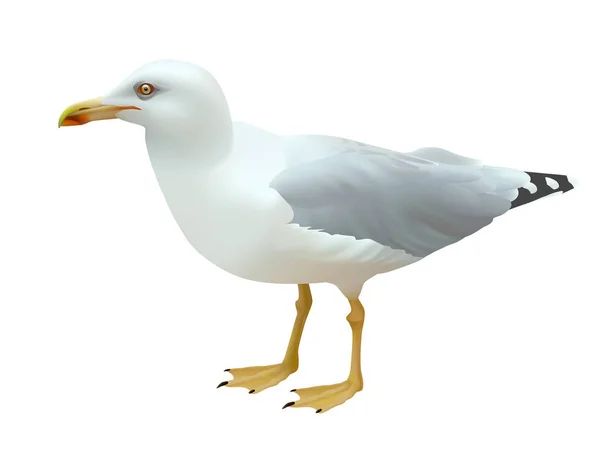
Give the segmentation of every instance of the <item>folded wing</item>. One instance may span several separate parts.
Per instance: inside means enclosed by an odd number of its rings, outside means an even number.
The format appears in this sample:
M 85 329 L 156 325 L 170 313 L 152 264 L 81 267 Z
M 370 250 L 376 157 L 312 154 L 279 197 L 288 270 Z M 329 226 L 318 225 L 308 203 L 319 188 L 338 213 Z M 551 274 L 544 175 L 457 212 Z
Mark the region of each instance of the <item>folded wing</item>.
M 521 171 L 503 168 L 483 166 L 476 161 L 436 148 L 421 149 L 411 153 L 399 153 L 345 140 L 328 137 L 327 146 L 335 143 L 336 149 L 324 153 L 322 140 L 316 137 L 302 140 L 303 145 L 311 145 L 311 139 L 323 156 L 290 166 L 272 179 L 270 186 L 278 191 L 294 212 L 292 223 L 331 234 L 349 235 L 359 239 L 369 239 L 392 248 L 406 251 L 414 256 L 423 257 L 476 232 L 510 209 L 512 200 L 518 195 L 518 188 L 529 183 L 529 176 Z M 303 151 L 296 144 L 293 151 Z

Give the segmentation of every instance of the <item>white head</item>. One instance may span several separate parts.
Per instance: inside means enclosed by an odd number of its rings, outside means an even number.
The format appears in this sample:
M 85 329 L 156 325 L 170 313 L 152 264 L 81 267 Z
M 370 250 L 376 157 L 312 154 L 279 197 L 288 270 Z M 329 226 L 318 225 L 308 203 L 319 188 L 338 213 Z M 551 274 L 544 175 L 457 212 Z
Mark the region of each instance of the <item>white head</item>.
M 59 120 L 59 126 L 82 125 L 93 121 L 117 118 L 143 126 L 146 130 L 147 144 L 166 144 L 173 151 L 194 151 L 199 152 L 203 150 L 226 150 L 221 146 L 231 146 L 231 120 L 226 99 L 218 83 L 209 72 L 191 63 L 171 60 L 161 60 L 144 65 L 129 76 L 118 86 L 103 97 L 74 104 L 65 110 Z

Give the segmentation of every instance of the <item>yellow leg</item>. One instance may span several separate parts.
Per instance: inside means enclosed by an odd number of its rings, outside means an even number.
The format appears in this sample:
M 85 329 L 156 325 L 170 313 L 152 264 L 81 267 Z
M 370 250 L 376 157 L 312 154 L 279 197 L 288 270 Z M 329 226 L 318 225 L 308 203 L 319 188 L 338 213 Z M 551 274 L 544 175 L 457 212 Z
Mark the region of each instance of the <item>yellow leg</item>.
M 349 300 L 351 308 L 351 312 L 347 317 L 352 330 L 352 351 L 350 372 L 346 381 L 336 384 L 293 390 L 300 398 L 296 401 L 287 403 L 283 408 L 292 407 L 310 407 L 315 408 L 317 413 L 323 413 L 337 406 L 342 404 L 363 388 L 363 381 L 361 369 L 361 350 L 362 332 L 364 320 L 364 309 L 359 299 L 355 298 Z
M 245 367 L 225 370 L 233 376 L 232 380 L 222 382 L 217 388 L 224 386 L 233 387 L 242 387 L 248 389 L 250 394 L 257 393 L 275 385 L 286 379 L 289 375 L 297 371 L 299 364 L 299 357 L 298 353 L 301 338 L 306 321 L 308 315 L 312 304 L 312 295 L 308 284 L 298 285 L 299 293 L 299 297 L 296 303 L 297 314 L 286 352 L 282 362 L 274 365 Z

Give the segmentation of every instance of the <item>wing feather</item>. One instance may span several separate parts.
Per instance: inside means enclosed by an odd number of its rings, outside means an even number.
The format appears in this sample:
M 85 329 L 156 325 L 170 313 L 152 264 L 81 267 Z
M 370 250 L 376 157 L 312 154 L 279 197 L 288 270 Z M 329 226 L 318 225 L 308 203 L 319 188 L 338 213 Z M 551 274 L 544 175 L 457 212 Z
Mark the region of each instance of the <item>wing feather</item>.
M 329 233 L 353 236 L 357 239 L 369 239 L 392 248 L 406 251 L 414 256 L 423 257 L 476 232 L 510 209 L 510 199 L 518 188 L 530 182 L 527 173 L 512 169 L 484 166 L 471 159 L 438 149 L 424 149 L 411 153 L 399 153 L 341 139 L 328 138 L 328 144 L 318 150 L 319 157 L 311 157 L 308 161 L 292 165 L 273 178 L 270 184 L 292 208 L 294 213 L 292 223 Z M 315 136 L 313 149 L 324 143 Z M 303 145 L 310 145 L 311 139 L 304 138 Z M 330 148 L 335 141 L 335 151 Z M 301 151 L 301 146 L 294 151 Z

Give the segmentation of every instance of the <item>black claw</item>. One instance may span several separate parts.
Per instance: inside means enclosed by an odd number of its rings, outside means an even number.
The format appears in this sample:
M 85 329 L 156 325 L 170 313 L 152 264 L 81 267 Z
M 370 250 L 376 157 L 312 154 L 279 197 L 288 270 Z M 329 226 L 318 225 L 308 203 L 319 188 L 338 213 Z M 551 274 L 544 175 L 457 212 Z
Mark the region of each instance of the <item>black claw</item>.
M 253 389 L 249 391 L 249 394 L 251 394 L 255 392 L 255 389 Z
M 218 388 L 219 388 L 228 384 L 230 382 L 226 381 L 224 381 L 220 383 L 217 387 Z
M 323 411 L 321 410 L 323 409 L 318 409 L 316 412 L 317 414 Z
M 291 392 L 296 392 L 296 389 L 292 389 L 292 390 L 289 391 Z
M 224 372 L 228 372 L 231 370 L 229 369 L 225 369 Z
M 292 406 L 296 403 L 294 402 L 289 402 L 283 406 L 283 410 L 284 409 L 288 407 Z

